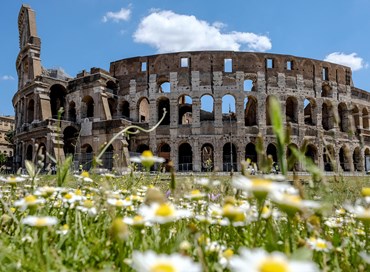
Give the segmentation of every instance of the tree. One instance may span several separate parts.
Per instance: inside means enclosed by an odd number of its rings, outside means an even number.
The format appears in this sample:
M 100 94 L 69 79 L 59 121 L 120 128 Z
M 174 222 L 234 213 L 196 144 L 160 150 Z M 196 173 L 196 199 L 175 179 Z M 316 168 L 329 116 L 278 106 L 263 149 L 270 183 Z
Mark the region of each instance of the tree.
M 10 130 L 6 132 L 5 135 L 5 140 L 9 142 L 9 143 L 13 145 L 14 144 L 14 140 L 15 130 Z

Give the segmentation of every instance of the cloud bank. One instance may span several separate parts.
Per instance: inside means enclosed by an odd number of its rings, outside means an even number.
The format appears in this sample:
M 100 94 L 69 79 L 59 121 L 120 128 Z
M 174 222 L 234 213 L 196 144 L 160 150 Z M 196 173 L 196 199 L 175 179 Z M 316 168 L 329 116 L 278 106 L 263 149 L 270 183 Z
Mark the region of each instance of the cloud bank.
M 198 19 L 194 16 L 177 14 L 168 10 L 154 11 L 142 19 L 136 31 L 133 36 L 135 42 L 147 44 L 157 49 L 158 53 L 182 51 L 211 50 L 230 50 L 237 51 L 241 50 L 262 51 L 266 51 L 272 48 L 271 40 L 266 36 L 248 32 L 240 32 L 234 31 L 227 33 L 221 32 L 224 25 L 222 22 L 216 22 L 213 24 Z
M 352 71 L 356 71 L 361 69 L 363 68 L 367 68 L 368 65 L 361 57 L 357 56 L 357 53 L 346 54 L 341 52 L 335 52 L 330 54 L 325 57 L 324 61 L 326 61 L 350 67 Z

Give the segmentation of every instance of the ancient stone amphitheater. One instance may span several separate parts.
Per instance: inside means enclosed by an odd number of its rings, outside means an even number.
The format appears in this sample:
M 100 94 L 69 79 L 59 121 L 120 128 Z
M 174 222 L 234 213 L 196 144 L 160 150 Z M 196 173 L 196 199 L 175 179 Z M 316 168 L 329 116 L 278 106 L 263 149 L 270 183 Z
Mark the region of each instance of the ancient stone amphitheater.
M 178 171 L 204 171 L 209 168 L 220 171 L 240 170 L 240 162 L 248 158 L 257 163 L 258 156 L 255 146 L 257 135 L 262 133 L 267 153 L 277 160 L 275 141 L 268 112 L 269 99 L 274 95 L 281 102 L 285 124 L 291 124 L 292 145 L 300 147 L 305 140 L 309 143 L 306 154 L 325 171 L 341 170 L 354 172 L 367 170 L 366 159 L 370 156 L 369 93 L 354 87 L 350 67 L 296 56 L 261 53 L 222 51 L 183 52 L 130 58 L 111 62 L 109 72 L 93 67 L 89 72 L 83 71 L 72 79 L 58 70 L 45 69 L 41 66 L 40 55 L 41 43 L 36 31 L 35 15 L 32 9 L 23 5 L 19 15 L 20 51 L 17 61 L 17 69 L 19 77 L 19 89 L 13 99 L 16 115 L 16 161 L 21 167 L 25 159 L 33 159 L 39 151 L 63 158 L 68 154 L 74 155 L 76 165 L 82 164 L 88 169 L 90 160 L 114 134 L 131 124 L 147 128 L 154 126 L 161 117 L 165 107 L 167 114 L 158 129 L 148 134 L 142 133 L 126 139 L 122 137 L 114 142 L 103 156 L 104 167 L 109 168 L 127 165 L 128 152 L 140 152 L 150 148 L 155 154 L 172 161 Z M 59 126 L 58 111 L 62 106 L 64 110 Z M 296 164 L 296 170 L 303 171 L 302 165 Z M 46 166 L 51 160 L 46 156 Z M 330 163 L 329 156 L 336 160 Z

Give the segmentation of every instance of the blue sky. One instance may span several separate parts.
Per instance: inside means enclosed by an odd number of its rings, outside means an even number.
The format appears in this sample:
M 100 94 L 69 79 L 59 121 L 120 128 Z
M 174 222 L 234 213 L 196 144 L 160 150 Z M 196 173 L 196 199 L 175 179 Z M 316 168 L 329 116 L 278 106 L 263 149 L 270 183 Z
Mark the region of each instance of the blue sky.
M 353 67 L 354 86 L 370 91 L 370 34 L 370 1 L 366 0 L 279 0 L 215 0 L 211 1 L 191 0 L 142 0 L 138 1 L 114 0 L 32 0 L 25 1 L 15 0 L 2 0 L 2 7 L 0 11 L 0 60 L 0 115 L 14 114 L 11 100 L 17 88 L 17 76 L 15 68 L 15 61 L 19 50 L 17 22 L 18 14 L 22 3 L 28 4 L 36 11 L 37 30 L 42 42 L 41 58 L 44 68 L 62 68 L 67 73 L 73 76 L 84 69 L 88 70 L 92 67 L 100 67 L 108 70 L 110 62 L 124 58 L 174 51 L 215 49 L 253 51 L 286 54 L 323 60 L 325 59 Z

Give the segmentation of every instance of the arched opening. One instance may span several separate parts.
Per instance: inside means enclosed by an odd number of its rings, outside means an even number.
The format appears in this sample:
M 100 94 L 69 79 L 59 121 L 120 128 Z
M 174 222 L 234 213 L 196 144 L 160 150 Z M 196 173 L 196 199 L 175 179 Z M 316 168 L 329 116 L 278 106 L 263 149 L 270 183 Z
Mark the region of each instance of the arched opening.
M 35 108 L 34 104 L 35 104 L 33 99 L 32 99 L 28 102 L 27 111 L 27 123 L 32 123 L 32 122 L 34 119 L 34 112 Z
M 369 126 L 369 114 L 367 108 L 363 108 L 362 112 L 363 124 L 363 129 L 367 129 L 367 131 L 370 127 Z
M 232 171 L 237 171 L 237 151 L 235 145 L 229 142 L 223 145 L 223 171 L 227 172 Z
M 32 145 L 28 145 L 26 153 L 26 160 L 31 161 L 33 160 L 33 147 Z
M 143 98 L 139 103 L 139 108 L 138 106 L 139 114 L 139 122 L 149 122 L 149 102 L 147 98 Z
M 72 155 L 72 156 L 75 154 L 76 150 L 77 139 L 79 135 L 79 133 L 75 127 L 69 126 L 65 128 L 63 132 L 64 150 L 65 156 Z
M 112 98 L 108 98 L 108 102 L 110 113 L 112 117 L 112 118 L 117 116 L 117 103 L 116 99 Z
M 159 88 L 159 92 L 162 93 L 170 93 L 171 91 L 171 86 L 170 82 L 162 82 L 164 83 L 160 84 Z
M 256 149 L 255 144 L 251 143 L 249 143 L 246 145 L 245 154 L 245 158 L 246 160 L 250 160 L 251 164 L 256 163 L 257 163 L 257 153 Z
M 323 154 L 324 170 L 330 172 L 331 172 L 334 170 L 335 162 L 335 154 L 333 146 L 329 145 L 328 146 L 323 148 Z
M 112 93 L 115 95 L 117 95 L 118 91 L 118 85 L 114 82 L 110 80 L 111 81 L 108 81 L 106 85 L 107 91 L 107 92 Z
M 227 94 L 229 95 L 224 95 L 222 98 L 222 120 L 225 121 L 236 121 L 237 119 L 235 112 L 236 112 L 236 105 L 234 96 Z
M 330 97 L 330 99 L 333 95 L 332 88 L 326 83 L 325 82 L 322 86 L 321 97 Z
M 359 147 L 357 147 L 354 149 L 353 156 L 353 160 L 354 170 L 357 171 L 363 171 L 363 161 L 361 156 L 361 152 Z
M 214 121 L 215 118 L 214 113 L 214 100 L 212 96 L 210 95 L 203 95 L 201 98 L 201 104 L 200 119 L 201 123 L 203 121 Z
M 370 149 L 368 148 L 366 148 L 364 152 L 365 164 L 365 169 L 368 173 L 370 169 Z
M 90 118 L 94 117 L 94 101 L 92 97 L 88 95 L 82 99 L 81 108 L 81 118 Z
M 356 106 L 354 106 L 353 110 L 352 108 L 352 113 L 354 125 L 355 130 L 360 129 L 360 115 L 359 108 Z
M 272 159 L 274 164 L 277 163 L 278 163 L 277 155 L 277 151 L 276 146 L 272 143 L 270 143 L 267 147 L 266 153 L 268 157 L 270 155 Z
M 103 154 L 101 158 L 102 160 L 102 164 L 103 168 L 110 170 L 114 169 L 113 168 L 113 163 L 114 149 L 112 145 L 109 145 L 109 146 Z
M 183 125 L 192 124 L 192 101 L 191 97 L 186 95 L 183 95 L 179 97 L 178 104 L 179 110 L 178 108 L 179 115 L 179 119 L 178 121 L 180 125 Z
M 289 158 L 293 155 L 292 154 L 291 148 L 294 148 L 298 150 L 298 146 L 296 144 L 292 143 L 291 143 L 287 146 L 286 153 L 286 157 L 288 162 L 289 162 Z M 288 171 L 299 171 L 299 164 L 297 160 L 294 160 L 294 163 L 288 165 Z
M 202 171 L 212 171 L 214 166 L 214 149 L 212 145 L 208 143 L 207 143 L 203 145 L 201 149 L 201 157 Z
M 343 171 L 347 172 L 350 171 L 350 163 L 349 158 L 350 154 L 349 153 L 349 149 L 345 146 L 344 146 L 340 148 L 339 155 L 340 165 Z
M 65 109 L 65 99 L 67 92 L 65 88 L 61 85 L 57 84 L 55 85 L 53 85 L 50 89 L 50 101 L 52 116 L 52 118 L 57 119 L 58 117 L 58 112 L 61 108 Z M 64 116 L 64 110 L 61 114 L 62 119 Z
M 120 112 L 122 117 L 127 119 L 130 118 L 130 106 L 128 101 L 122 101 L 120 105 Z
M 165 160 L 165 164 L 167 164 L 170 160 L 170 156 L 171 148 L 169 144 L 165 143 L 164 143 L 160 145 L 158 149 L 158 156 L 164 158 Z
M 312 126 L 316 125 L 316 118 L 314 118 L 314 113 L 316 109 L 316 105 L 314 100 L 312 99 L 305 99 L 304 102 L 304 121 L 306 125 L 308 125 Z
M 92 146 L 88 144 L 84 144 L 81 148 L 81 156 L 80 163 L 83 167 L 84 170 L 88 170 L 91 168 L 93 159 L 93 150 Z
M 245 126 L 256 126 L 257 124 L 257 120 L 258 106 L 256 97 L 250 96 L 246 98 L 245 97 L 244 104 L 245 105 L 244 112 Z
M 316 164 L 317 164 L 317 149 L 313 144 L 309 144 L 306 149 L 305 156 L 309 158 L 311 158 L 312 162 Z
M 136 151 L 137 153 L 142 154 L 144 151 L 149 150 L 150 150 L 149 146 L 145 144 L 141 144 L 137 147 Z
M 158 110 L 157 109 L 158 114 L 157 118 L 158 122 L 162 117 L 164 112 L 163 109 L 166 109 L 166 114 L 163 120 L 160 125 L 170 125 L 170 101 L 169 99 L 165 97 L 162 97 L 157 100 Z
M 190 144 L 186 143 L 182 143 L 179 147 L 178 158 L 178 171 L 192 171 L 193 167 L 192 166 L 192 148 Z
M 69 103 L 68 112 L 68 120 L 74 122 L 76 122 L 76 106 L 74 101 L 72 101 Z
M 253 80 L 247 79 L 245 80 L 244 81 L 243 87 L 244 91 L 248 92 L 253 91 L 254 91 L 254 87 Z
M 329 130 L 333 128 L 334 126 L 334 114 L 332 105 L 328 102 L 324 102 L 322 105 L 322 126 L 324 130 Z
M 294 97 L 288 97 L 286 101 L 286 122 L 297 123 L 298 123 L 298 103 L 296 98 Z
M 342 102 L 338 106 L 339 124 L 340 131 L 344 132 L 348 132 L 349 130 L 349 115 L 348 110 L 346 104 Z

